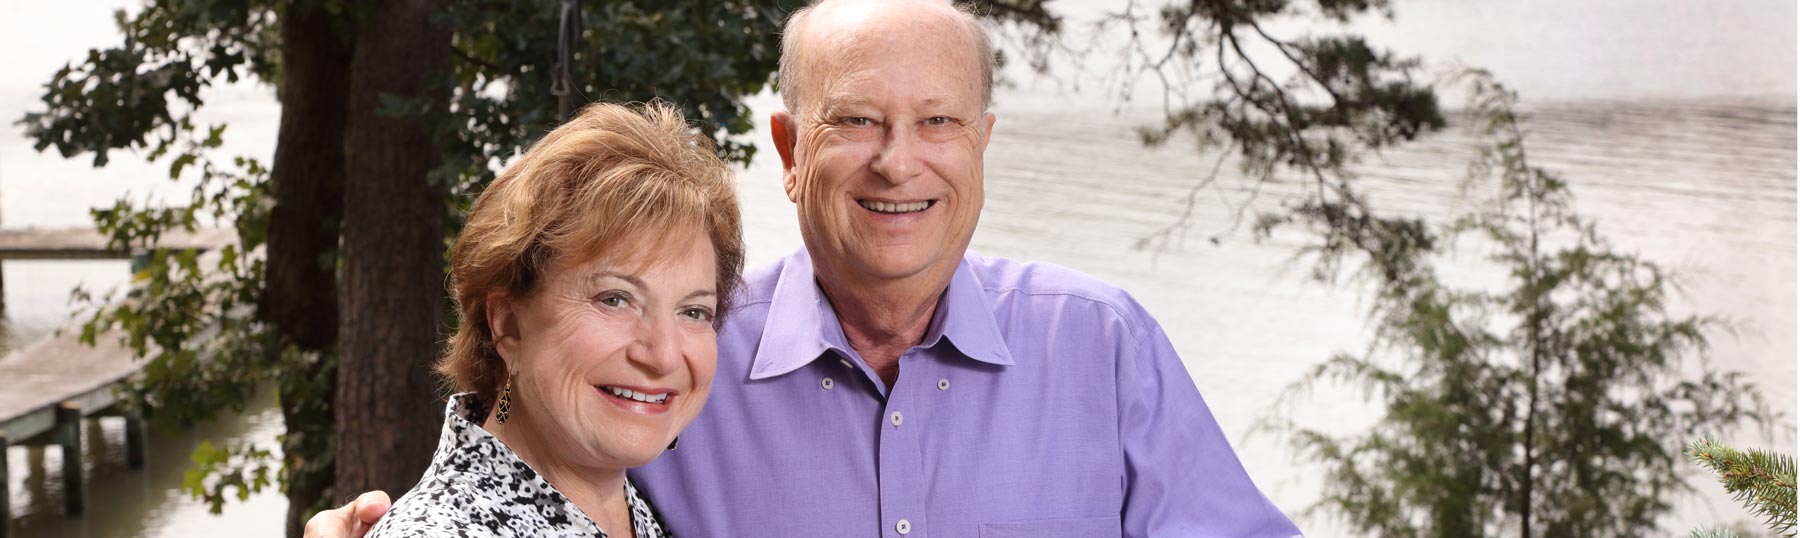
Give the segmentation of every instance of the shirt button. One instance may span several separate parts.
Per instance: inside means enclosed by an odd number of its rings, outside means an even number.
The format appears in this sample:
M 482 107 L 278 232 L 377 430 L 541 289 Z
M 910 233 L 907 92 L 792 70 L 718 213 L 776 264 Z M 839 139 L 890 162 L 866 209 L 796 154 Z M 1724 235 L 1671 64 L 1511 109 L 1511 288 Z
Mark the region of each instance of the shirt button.
M 825 390 L 829 390 L 833 389 L 834 385 L 833 379 L 827 377 L 822 379 L 820 385 Z
M 900 534 L 905 535 L 910 533 L 911 527 L 910 522 L 905 519 L 900 519 L 896 524 L 896 531 Z
M 903 421 L 903 417 L 901 412 L 896 411 L 891 414 L 890 420 L 892 424 L 896 426 L 900 426 Z
M 941 391 L 947 391 L 950 386 L 950 382 L 946 379 L 940 379 L 937 383 L 937 388 Z

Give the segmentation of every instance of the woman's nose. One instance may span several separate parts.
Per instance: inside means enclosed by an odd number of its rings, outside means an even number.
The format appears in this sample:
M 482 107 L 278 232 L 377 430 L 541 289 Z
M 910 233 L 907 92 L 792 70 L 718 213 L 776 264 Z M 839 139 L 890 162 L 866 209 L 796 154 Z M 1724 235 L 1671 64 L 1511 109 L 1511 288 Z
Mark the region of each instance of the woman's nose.
M 682 354 L 679 336 L 674 320 L 657 319 L 653 316 L 647 316 L 640 321 L 636 341 L 628 358 L 654 373 L 661 375 L 675 372 L 682 362 Z

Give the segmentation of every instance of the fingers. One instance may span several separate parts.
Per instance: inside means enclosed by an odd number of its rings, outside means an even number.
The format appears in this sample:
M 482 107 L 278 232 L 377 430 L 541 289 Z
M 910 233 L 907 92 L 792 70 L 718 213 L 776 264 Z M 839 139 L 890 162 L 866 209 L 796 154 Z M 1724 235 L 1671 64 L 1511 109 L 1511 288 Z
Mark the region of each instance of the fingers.
M 338 508 L 319 512 L 309 519 L 304 529 L 304 538 L 349 538 L 357 530 L 353 519 L 355 502 Z
M 320 512 L 307 521 L 304 532 L 304 538 L 362 538 L 391 507 L 390 499 L 386 493 L 378 490 L 364 493 L 354 501 L 341 507 Z
M 364 493 L 357 498 L 352 504 L 355 508 L 354 512 L 356 520 L 363 524 L 362 527 L 366 528 L 372 525 L 382 517 L 391 508 L 391 502 L 388 495 L 384 491 L 377 490 Z

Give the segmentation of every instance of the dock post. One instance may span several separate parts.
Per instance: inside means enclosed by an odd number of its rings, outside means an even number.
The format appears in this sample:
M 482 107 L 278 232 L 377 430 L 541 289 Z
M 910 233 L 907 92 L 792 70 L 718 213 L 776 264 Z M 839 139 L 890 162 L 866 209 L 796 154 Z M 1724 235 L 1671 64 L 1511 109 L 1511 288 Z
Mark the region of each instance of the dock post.
M 152 259 L 152 253 L 148 251 L 138 251 L 132 253 L 130 257 L 129 270 L 134 275 L 148 267 Z
M 62 460 L 65 504 L 65 516 L 80 516 L 84 511 L 84 475 L 82 461 L 82 411 L 79 402 L 67 401 L 59 404 L 56 410 L 56 424 Z
M 144 420 L 136 413 L 128 412 L 125 415 L 125 440 L 127 456 L 127 464 L 130 469 L 140 469 L 144 466 L 145 456 Z
M 7 449 L 9 445 L 6 437 L 0 434 L 0 538 L 7 538 L 10 534 L 11 521 L 10 502 L 10 486 L 9 463 L 7 456 Z

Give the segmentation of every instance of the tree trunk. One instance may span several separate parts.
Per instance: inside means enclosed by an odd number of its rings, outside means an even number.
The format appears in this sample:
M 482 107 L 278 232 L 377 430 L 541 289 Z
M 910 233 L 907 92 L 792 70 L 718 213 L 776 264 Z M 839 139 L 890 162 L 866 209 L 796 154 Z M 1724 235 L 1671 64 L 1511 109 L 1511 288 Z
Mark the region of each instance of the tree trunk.
M 275 201 L 269 226 L 265 288 L 258 308 L 262 319 L 274 323 L 301 349 L 325 350 L 335 342 L 338 329 L 336 267 L 323 257 L 335 252 L 343 203 L 345 123 L 350 85 L 350 46 L 333 32 L 329 14 L 311 2 L 295 2 L 281 20 L 283 75 L 280 88 L 282 116 L 271 174 Z
M 287 341 L 304 350 L 329 353 L 338 332 L 336 268 L 326 257 L 336 251 L 343 200 L 345 123 L 349 91 L 350 48 L 347 37 L 333 32 L 330 15 L 316 2 L 301 0 L 290 3 L 280 21 L 283 75 L 279 88 L 282 110 L 277 145 L 271 169 L 275 203 L 268 228 L 266 273 L 258 309 L 259 318 L 273 325 Z M 299 454 L 287 454 L 287 537 L 300 538 L 309 509 L 317 505 L 331 484 L 333 469 L 304 465 Z M 320 414 L 320 398 L 330 399 L 330 393 L 294 394 L 288 389 L 297 383 L 283 382 L 280 399 L 290 445 L 304 441 L 300 437 L 329 427 L 329 400 Z M 315 379 L 327 365 L 323 362 L 303 375 L 305 380 Z
M 1539 244 L 1539 210 L 1536 203 L 1543 192 L 1536 173 L 1528 171 L 1526 180 L 1527 222 L 1529 237 L 1526 287 L 1531 295 L 1531 305 L 1527 313 L 1528 349 L 1530 364 L 1527 410 L 1524 435 L 1524 480 L 1521 504 L 1521 538 L 1531 538 L 1534 503 L 1533 495 L 1536 460 L 1535 430 L 1544 355 L 1543 340 L 1548 315 L 1545 311 L 1542 283 L 1544 279 Z M 1518 120 L 1508 112 L 1508 121 L 1513 139 L 1522 141 L 1524 136 L 1518 127 Z M 1524 145 L 1519 145 L 1517 161 L 1522 164 L 1526 162 Z
M 436 386 L 429 366 L 439 353 L 443 290 L 443 198 L 426 175 L 441 162 L 424 119 L 378 116 L 383 96 L 406 98 L 425 97 L 427 78 L 449 68 L 450 34 L 430 23 L 437 4 L 431 0 L 391 0 L 366 7 L 368 17 L 358 31 L 354 53 L 346 144 L 347 179 L 344 204 L 338 371 L 334 413 L 337 431 L 336 490 L 344 496 L 378 488 L 397 498 L 416 483 L 433 454 L 440 420 Z

